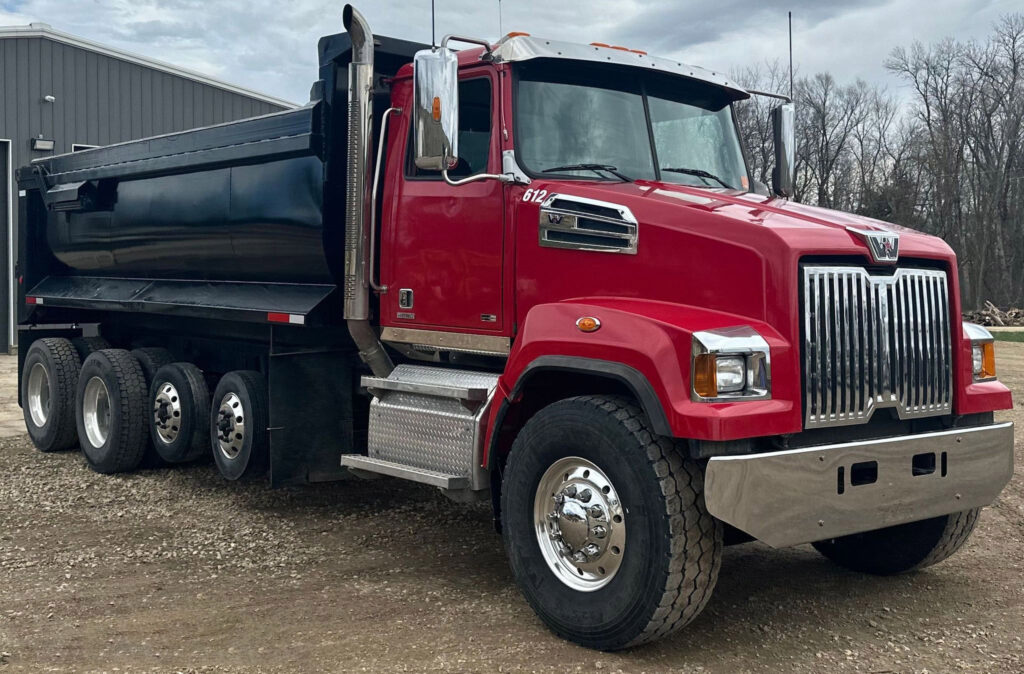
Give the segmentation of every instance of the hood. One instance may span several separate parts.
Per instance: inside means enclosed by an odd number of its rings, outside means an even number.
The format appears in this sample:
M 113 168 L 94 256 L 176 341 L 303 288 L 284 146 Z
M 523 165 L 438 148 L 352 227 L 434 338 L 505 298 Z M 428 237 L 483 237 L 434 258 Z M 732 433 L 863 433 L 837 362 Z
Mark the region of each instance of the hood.
M 868 264 L 872 262 L 866 241 L 849 230 L 886 231 L 900 234 L 899 251 L 900 259 L 913 258 L 947 261 L 952 266 L 955 260 L 954 252 L 942 239 L 901 226 L 854 214 L 801 204 L 784 199 L 725 189 L 705 189 L 657 181 L 638 181 L 630 183 L 591 182 L 575 181 L 571 186 L 564 184 L 547 186 L 551 192 L 564 192 L 622 204 L 630 208 L 641 224 L 649 223 L 686 230 L 696 235 L 727 239 L 731 243 L 749 242 L 772 257 L 770 249 L 791 259 L 806 256 L 859 256 Z

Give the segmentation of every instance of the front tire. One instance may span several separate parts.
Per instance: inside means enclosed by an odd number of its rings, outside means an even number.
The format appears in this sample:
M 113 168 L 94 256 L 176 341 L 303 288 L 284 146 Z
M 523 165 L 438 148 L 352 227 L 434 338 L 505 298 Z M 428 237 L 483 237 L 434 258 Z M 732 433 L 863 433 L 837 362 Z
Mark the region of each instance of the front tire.
M 938 563 L 948 558 L 964 545 L 975 527 L 980 513 L 979 508 L 948 515 L 818 542 L 811 544 L 825 557 L 842 566 L 855 571 L 879 575 L 891 575 L 915 571 Z
M 703 497 L 703 474 L 697 463 L 683 457 L 672 440 L 654 435 L 642 411 L 624 399 L 606 396 L 586 396 L 559 401 L 541 410 L 523 427 L 511 450 L 502 485 L 502 510 L 506 548 L 517 584 L 538 615 L 556 634 L 589 648 L 616 650 L 652 641 L 684 627 L 702 611 L 717 581 L 722 549 L 722 525 L 707 512 Z

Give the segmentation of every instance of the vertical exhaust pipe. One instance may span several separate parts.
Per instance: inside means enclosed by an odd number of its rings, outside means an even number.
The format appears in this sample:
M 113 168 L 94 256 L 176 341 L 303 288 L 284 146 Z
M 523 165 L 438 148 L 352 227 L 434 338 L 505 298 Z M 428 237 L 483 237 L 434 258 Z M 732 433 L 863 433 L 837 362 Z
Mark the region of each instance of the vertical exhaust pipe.
M 345 5 L 343 12 L 343 24 L 350 36 L 352 47 L 352 60 L 349 66 L 346 207 L 344 278 L 344 314 L 349 330 L 363 360 L 377 377 L 387 377 L 395 367 L 369 321 L 369 237 L 373 236 L 375 224 L 368 217 L 371 196 L 368 177 L 371 171 L 371 146 L 374 64 L 374 39 L 366 20 L 353 6 Z

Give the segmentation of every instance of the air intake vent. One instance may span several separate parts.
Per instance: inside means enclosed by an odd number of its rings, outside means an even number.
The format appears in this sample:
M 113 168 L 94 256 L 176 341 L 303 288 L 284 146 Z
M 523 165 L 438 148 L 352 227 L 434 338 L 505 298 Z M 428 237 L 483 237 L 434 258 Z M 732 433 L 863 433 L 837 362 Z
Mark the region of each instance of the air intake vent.
M 540 206 L 539 241 L 541 246 L 597 252 L 636 254 L 638 242 L 638 229 L 636 219 L 628 208 L 613 203 L 566 195 L 553 194 Z

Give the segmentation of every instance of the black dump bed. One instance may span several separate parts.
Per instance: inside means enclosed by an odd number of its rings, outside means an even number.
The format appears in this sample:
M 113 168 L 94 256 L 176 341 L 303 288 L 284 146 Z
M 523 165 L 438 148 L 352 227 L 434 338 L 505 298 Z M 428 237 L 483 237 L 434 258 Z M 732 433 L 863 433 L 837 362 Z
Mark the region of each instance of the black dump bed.
M 352 48 L 346 33 L 320 39 L 320 69 L 307 106 L 254 118 L 38 160 L 18 171 L 19 186 L 26 191 L 19 260 L 25 294 L 49 306 L 188 313 L 190 307 L 226 306 L 239 309 L 238 317 L 253 317 L 276 311 L 307 314 L 335 291 L 343 266 L 347 68 Z M 388 105 L 387 81 L 422 45 L 378 36 L 376 43 L 377 79 L 375 108 Z

